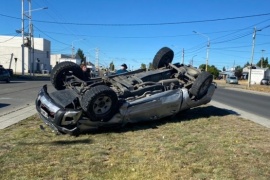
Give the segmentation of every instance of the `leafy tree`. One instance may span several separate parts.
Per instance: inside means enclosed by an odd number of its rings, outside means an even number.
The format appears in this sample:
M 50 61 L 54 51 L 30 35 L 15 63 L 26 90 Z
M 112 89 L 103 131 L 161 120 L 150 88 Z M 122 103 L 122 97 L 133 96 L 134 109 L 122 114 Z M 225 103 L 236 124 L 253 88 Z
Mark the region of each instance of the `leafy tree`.
M 235 69 L 235 76 L 238 77 L 239 80 L 242 76 L 243 68 L 240 66 L 236 66 Z
M 219 76 L 219 71 L 214 65 L 210 66 L 208 64 L 207 69 L 207 71 L 213 75 L 214 77 L 215 78 Z M 198 67 L 201 69 L 205 71 L 206 65 L 204 64 L 202 64 Z
M 223 71 L 226 71 L 225 65 L 223 68 Z
M 206 64 L 201 64 L 199 67 L 199 69 L 203 70 L 204 72 L 206 68 Z M 208 67 L 209 67 L 209 66 L 208 65 Z
M 247 63 L 243 66 L 246 67 L 250 66 L 250 64 L 247 60 Z
M 80 48 L 78 49 L 76 54 L 80 57 L 81 61 L 81 64 L 85 63 L 84 64 L 86 63 L 86 58 L 82 50 Z
M 258 62 L 256 65 L 259 67 L 261 67 L 261 61 L 262 63 L 262 67 L 264 68 L 268 67 L 269 63 L 268 65 L 268 58 L 264 59 L 263 56 Z
M 109 69 L 112 71 L 116 70 L 115 69 L 115 66 L 113 62 L 111 62 L 110 65 Z
M 150 61 L 148 69 L 151 70 L 153 70 L 153 65 Z
M 141 69 L 146 69 L 146 64 L 142 63 L 141 65 Z

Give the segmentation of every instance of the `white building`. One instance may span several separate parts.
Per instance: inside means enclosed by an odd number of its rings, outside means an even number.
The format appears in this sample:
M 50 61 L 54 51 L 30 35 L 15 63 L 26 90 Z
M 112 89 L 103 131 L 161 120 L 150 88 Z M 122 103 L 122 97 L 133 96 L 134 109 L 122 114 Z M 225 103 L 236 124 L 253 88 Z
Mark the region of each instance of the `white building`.
M 81 64 L 81 60 L 79 56 L 77 54 L 73 59 L 71 55 L 59 54 L 52 54 L 50 57 L 51 61 L 50 63 L 52 68 L 57 64 L 64 61 L 70 61 L 75 63 L 79 65 Z
M 270 69 L 268 68 L 261 68 L 256 66 L 257 67 L 253 67 L 257 69 L 251 69 L 251 76 L 250 83 L 253 84 L 260 84 L 260 83 L 263 78 L 267 78 L 270 79 Z M 245 67 L 243 70 L 243 74 L 247 74 L 248 77 L 249 71 L 249 67 Z
M 35 50 L 30 53 L 30 52 L 28 47 L 24 47 L 24 73 L 37 72 L 41 72 L 44 70 L 50 71 L 51 70 L 50 59 L 50 50 L 51 46 L 50 41 L 47 40 L 42 38 L 33 38 L 32 47 Z M 22 72 L 22 37 L 6 36 L 0 36 L 0 64 L 4 66 L 4 68 L 11 69 L 13 69 L 13 72 L 21 74 Z

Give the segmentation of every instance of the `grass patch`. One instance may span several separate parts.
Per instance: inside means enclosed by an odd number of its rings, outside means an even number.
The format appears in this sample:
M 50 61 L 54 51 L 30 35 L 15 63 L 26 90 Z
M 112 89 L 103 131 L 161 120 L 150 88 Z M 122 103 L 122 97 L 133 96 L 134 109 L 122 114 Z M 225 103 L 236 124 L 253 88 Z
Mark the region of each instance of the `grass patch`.
M 223 80 L 214 80 L 218 85 L 222 86 L 226 86 L 230 87 L 239 88 L 250 90 L 258 92 L 261 92 L 270 93 L 270 86 L 265 85 L 255 84 L 250 85 L 250 87 L 248 87 L 248 81 L 246 80 L 239 80 L 237 85 L 233 84 L 226 84 L 226 81 L 222 79 Z
M 46 130 L 45 132 L 39 129 L 41 122 L 37 116 L 33 116 L 10 127 L 0 131 L 0 179 L 116 179 L 213 179 L 270 179 L 270 130 L 247 120 L 242 119 L 235 115 L 230 115 L 226 110 L 210 106 L 201 106 L 169 119 L 165 119 L 155 122 L 135 124 L 116 130 L 105 130 L 89 134 L 84 134 L 77 137 L 66 135 L 58 136 Z

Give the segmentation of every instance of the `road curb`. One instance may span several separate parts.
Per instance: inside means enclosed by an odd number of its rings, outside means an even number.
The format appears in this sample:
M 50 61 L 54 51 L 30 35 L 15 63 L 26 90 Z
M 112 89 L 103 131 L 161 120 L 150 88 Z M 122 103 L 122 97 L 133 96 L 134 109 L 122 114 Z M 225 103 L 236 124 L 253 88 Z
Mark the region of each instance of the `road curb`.
M 229 112 L 233 114 L 232 112 L 236 112 L 238 116 L 242 117 L 242 118 L 250 120 L 256 123 L 266 127 L 269 128 L 270 128 L 270 120 L 260 116 L 256 115 L 250 113 L 233 107 L 220 103 L 216 101 L 212 100 L 209 104 L 219 108 L 225 109 Z
M 1 117 L 0 124 L 0 129 L 3 129 L 21 121 L 37 113 L 35 106 L 36 105 L 30 105 L 13 112 L 12 112 Z

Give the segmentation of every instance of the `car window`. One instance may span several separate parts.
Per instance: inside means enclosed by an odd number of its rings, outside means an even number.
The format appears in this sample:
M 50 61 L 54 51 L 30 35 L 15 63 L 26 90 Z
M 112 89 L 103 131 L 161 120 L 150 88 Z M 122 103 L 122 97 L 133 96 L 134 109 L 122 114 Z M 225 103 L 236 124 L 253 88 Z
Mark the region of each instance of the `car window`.
M 238 79 L 235 77 L 230 77 L 230 79 Z

